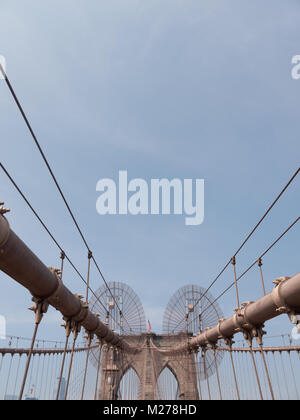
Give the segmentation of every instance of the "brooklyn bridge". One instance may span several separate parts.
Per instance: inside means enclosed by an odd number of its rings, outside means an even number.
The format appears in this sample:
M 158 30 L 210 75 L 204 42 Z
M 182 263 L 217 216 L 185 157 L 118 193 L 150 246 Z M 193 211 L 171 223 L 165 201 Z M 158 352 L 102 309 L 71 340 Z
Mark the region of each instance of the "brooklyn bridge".
M 236 277 L 235 255 L 224 269 L 233 266 L 233 287 L 236 292 L 236 303 L 232 317 L 225 319 L 216 298 L 208 290 L 196 285 L 186 285 L 175 292 L 164 312 L 163 325 L 163 334 L 152 333 L 149 321 L 147 326 L 143 307 L 137 295 L 128 285 L 118 282 L 106 283 L 96 291 L 90 290 L 89 282 L 90 268 L 94 258 L 89 249 L 87 275 L 85 279 L 86 296 L 76 294 L 64 285 L 64 267 L 67 262 L 76 270 L 75 266 L 62 249 L 60 253 L 60 268 L 48 268 L 13 231 L 5 214 L 9 211 L 2 205 L 0 220 L 0 269 L 15 281 L 28 290 L 32 296 L 33 305 L 29 309 L 33 311 L 33 334 L 30 347 L 24 337 L 8 337 L 6 347 L 0 347 L 1 359 L 0 366 L 2 394 L 4 399 L 60 399 L 141 400 L 268 399 L 299 399 L 299 382 L 300 346 L 292 346 L 290 340 L 282 335 L 282 346 L 268 346 L 266 330 L 268 320 L 281 316 L 288 316 L 295 328 L 300 327 L 300 274 L 273 279 L 274 287 L 270 292 L 266 290 L 262 267 L 262 255 L 246 271 L 257 266 L 262 296 L 258 300 L 240 303 L 238 284 L 243 275 Z M 52 343 L 45 340 L 37 340 L 38 329 L 50 305 L 62 314 L 65 333 L 65 343 Z M 274 242 L 281 239 L 295 223 Z M 84 342 L 80 331 L 85 330 Z M 242 337 L 235 342 L 235 338 L 238 334 Z
M 278 193 L 238 248 L 210 284 L 204 288 L 201 282 L 183 279 L 181 288 L 173 290 L 163 316 L 161 334 L 155 333 L 145 315 L 142 303 L 133 289 L 126 283 L 106 281 L 97 258 L 80 226 L 7 76 L 0 64 L 3 77 L 60 198 L 86 250 L 86 271 L 83 275 L 74 260 L 54 235 L 4 164 L 0 163 L 1 170 L 18 196 L 26 205 L 57 248 L 57 267 L 51 267 L 39 258 L 39 250 L 27 245 L 30 238 L 19 237 L 10 219 L 8 203 L 1 202 L 0 215 L 0 269 L 9 279 L 28 291 L 28 297 L 32 297 L 32 337 L 24 337 L 21 329 L 18 335 L 2 337 L 0 352 L 0 399 L 105 400 L 193 400 L 300 399 L 300 346 L 296 343 L 300 333 L 300 273 L 278 273 L 278 277 L 268 278 L 264 271 L 265 264 L 272 264 L 272 250 L 298 226 L 299 217 L 289 222 L 264 251 L 259 253 L 247 268 L 240 271 L 238 256 L 300 173 L 300 167 L 295 171 L 284 186 L 279 186 Z M 51 308 L 55 309 L 62 319 L 62 325 L 56 328 L 64 331 L 64 341 L 39 336 L 40 329 Z M 258 297 L 254 300 L 241 301 L 240 285 L 247 274 L 251 274 L 252 287 Z M 268 334 L 269 321 L 284 317 L 289 320 L 290 329 L 275 336 Z M 218 296 L 214 296 L 211 289 L 225 273 L 231 276 L 232 282 Z M 231 292 L 231 316 L 224 318 L 220 298 Z M 70 272 L 82 282 L 83 290 L 73 290 L 69 280 Z M 100 287 L 94 289 L 91 285 L 91 268 L 96 272 Z M 14 295 L 4 296 L 14 307 Z

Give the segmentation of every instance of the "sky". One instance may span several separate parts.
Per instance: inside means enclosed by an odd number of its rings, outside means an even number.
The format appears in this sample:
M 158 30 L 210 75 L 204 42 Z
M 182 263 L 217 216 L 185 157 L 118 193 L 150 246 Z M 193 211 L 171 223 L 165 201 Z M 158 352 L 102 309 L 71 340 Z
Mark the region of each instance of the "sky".
M 53 170 L 107 280 L 123 282 L 132 287 L 139 297 L 154 332 L 161 332 L 164 309 L 177 289 L 189 283 L 206 288 L 233 254 L 279 192 L 299 166 L 300 147 L 299 132 L 300 81 L 291 78 L 292 57 L 300 53 L 299 35 L 300 5 L 298 1 L 184 0 L 154 0 L 66 1 L 0 0 L 0 54 L 6 58 L 8 76 L 22 104 Z M 87 268 L 87 252 L 3 80 L 0 80 L 0 159 L 81 272 L 85 275 Z M 142 178 L 149 182 L 154 178 L 205 179 L 205 220 L 200 226 L 186 226 L 181 215 L 100 215 L 96 213 L 97 181 L 102 178 L 117 179 L 119 170 L 127 170 L 129 179 Z M 48 267 L 59 266 L 59 252 L 3 173 L 0 173 L 0 198 L 11 211 L 8 217 L 11 227 Z M 241 274 L 299 215 L 299 182 L 297 178 L 237 258 L 237 272 Z M 0 314 L 6 317 L 8 334 L 31 337 L 33 325 L 29 293 L 2 273 L 0 277 Z M 265 258 L 263 267 L 267 290 L 271 292 L 273 280 L 282 275 L 293 275 L 299 272 L 299 228 L 298 224 Z M 262 295 L 258 269 L 254 268 L 240 283 L 241 301 L 257 300 Z M 39 334 L 40 338 L 59 339 L 64 337 L 59 314 L 52 310 L 44 318 Z M 84 284 L 67 266 L 63 281 L 75 294 L 84 292 Z M 285 316 L 268 324 L 269 334 L 290 333 L 292 326 Z M 234 290 L 230 290 L 219 302 L 225 316 L 231 316 L 236 305 Z M 210 291 L 217 297 L 234 279 L 231 266 Z M 93 267 L 90 286 L 95 290 L 104 284 Z

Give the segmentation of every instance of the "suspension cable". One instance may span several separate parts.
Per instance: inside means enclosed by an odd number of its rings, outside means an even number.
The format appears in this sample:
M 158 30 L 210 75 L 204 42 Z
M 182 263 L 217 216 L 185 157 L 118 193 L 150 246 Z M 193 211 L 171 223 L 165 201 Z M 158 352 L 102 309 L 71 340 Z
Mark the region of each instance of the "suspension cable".
M 89 252 L 92 252 L 83 233 L 74 215 L 58 181 L 54 174 L 49 162 L 46 157 L 29 121 L 22 107 L 12 86 L 0 62 L 0 72 L 1 72 L 17 106 L 23 118 L 28 129 L 49 172 L 67 209 L 84 244 Z M 94 256 L 93 255 L 92 259 L 102 279 L 110 293 L 117 306 L 120 311 L 118 304 L 113 295 L 103 274 Z
M 21 196 L 27 205 L 41 224 L 52 240 L 61 252 L 63 257 L 68 261 L 71 266 L 86 286 L 87 290 L 91 290 L 90 291 L 106 312 L 106 308 L 99 298 L 92 289 L 89 284 L 89 280 L 84 278 L 70 258 L 65 252 L 62 247 L 46 225 L 41 218 L 37 212 L 33 207 L 25 195 L 15 181 L 1 162 L 0 161 L 0 166 L 3 171 L 18 192 Z M 116 321 L 115 321 L 122 331 L 125 332 L 124 328 Z M 90 251 L 87 256 L 90 257 Z M 130 328 L 131 328 L 127 321 L 126 321 Z
M 272 203 L 265 212 L 264 214 L 257 223 L 239 247 L 234 254 L 229 260 L 216 277 L 210 284 L 202 296 L 199 297 L 194 306 L 196 306 L 200 301 L 208 292 L 218 280 L 225 271 L 230 265 L 232 263 L 233 257 L 235 260 L 235 258 L 239 253 L 255 232 L 272 209 L 294 180 L 299 173 L 300 171 L 300 166 L 289 180 L 287 184 L 286 184 Z
M 249 272 L 251 268 L 252 268 L 256 265 L 258 260 L 263 258 L 281 239 L 293 228 L 300 219 L 300 217 L 299 217 L 278 237 L 255 261 L 235 280 L 238 282 Z M 235 282 L 232 282 L 212 303 L 204 309 L 201 315 L 201 316 L 213 305 L 231 289 L 235 284 Z

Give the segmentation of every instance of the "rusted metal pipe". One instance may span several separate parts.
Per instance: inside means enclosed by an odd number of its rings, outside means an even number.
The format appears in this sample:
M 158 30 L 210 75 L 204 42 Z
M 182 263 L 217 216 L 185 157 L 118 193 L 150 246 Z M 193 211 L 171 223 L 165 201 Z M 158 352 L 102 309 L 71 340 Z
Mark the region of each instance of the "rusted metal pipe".
M 62 282 L 58 275 L 52 270 L 45 266 L 40 260 L 10 228 L 8 221 L 4 216 L 0 215 L 0 269 L 23 286 L 29 290 L 34 297 L 46 301 L 51 305 L 61 312 L 63 316 L 83 326 L 87 331 L 96 335 L 100 339 L 104 339 L 105 342 L 121 348 L 130 353 L 136 352 L 136 349 L 131 346 L 105 325 L 89 310 L 87 303 L 82 302 L 78 296 L 73 294 Z
M 275 281 L 276 286 L 273 291 L 255 302 L 248 302 L 244 304 L 242 308 L 238 308 L 235 314 L 230 318 L 220 320 L 218 325 L 208 329 L 195 337 L 191 338 L 190 342 L 176 346 L 168 350 L 156 350 L 168 354 L 183 352 L 205 346 L 209 344 L 214 345 L 221 339 L 230 339 L 236 334 L 240 332 L 251 332 L 262 327 L 265 322 L 284 313 L 291 313 L 300 314 L 300 272 L 292 277 L 281 277 Z

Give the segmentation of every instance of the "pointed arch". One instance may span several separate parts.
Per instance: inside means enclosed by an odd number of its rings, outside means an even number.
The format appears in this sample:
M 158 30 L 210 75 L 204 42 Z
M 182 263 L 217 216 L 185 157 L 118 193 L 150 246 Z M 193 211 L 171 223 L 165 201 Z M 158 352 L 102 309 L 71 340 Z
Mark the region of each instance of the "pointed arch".
M 180 395 L 181 395 L 179 382 L 175 370 L 168 361 L 163 366 L 157 379 L 156 390 L 157 395 L 159 399 L 164 400 L 176 400 L 180 399 Z
M 140 399 L 141 389 L 141 380 L 137 371 L 132 364 L 127 364 L 123 370 L 120 379 L 118 387 L 118 399 L 123 400 L 136 400 Z

